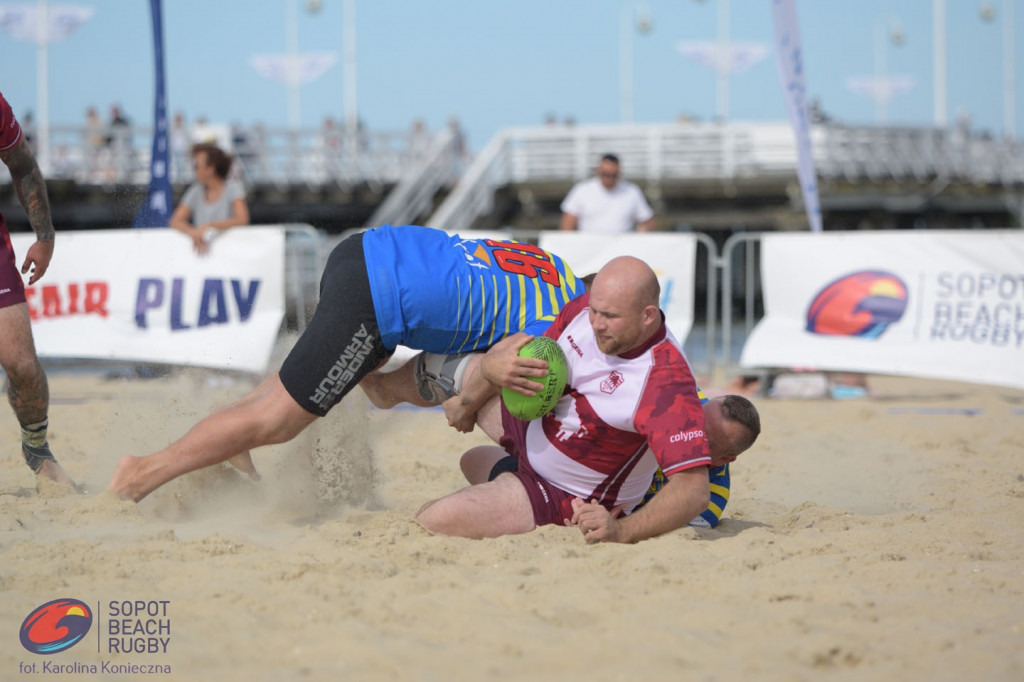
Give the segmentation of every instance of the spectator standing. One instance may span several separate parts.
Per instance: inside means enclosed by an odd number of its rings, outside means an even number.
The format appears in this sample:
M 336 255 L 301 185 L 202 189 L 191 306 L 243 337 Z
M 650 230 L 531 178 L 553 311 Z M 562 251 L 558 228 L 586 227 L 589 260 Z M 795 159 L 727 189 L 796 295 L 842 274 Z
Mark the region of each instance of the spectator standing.
M 219 232 L 237 226 L 250 224 L 250 216 L 243 187 L 238 180 L 229 179 L 233 158 L 214 144 L 198 144 L 193 147 L 192 155 L 196 181 L 186 191 L 170 219 L 170 227 L 182 232 L 191 238 L 196 252 L 201 255 L 208 251 L 210 242 Z
M 26 110 L 21 119 L 20 123 L 23 137 L 25 142 L 31 150 L 35 150 L 35 138 L 36 128 L 33 114 L 31 110 Z
M 594 233 L 623 233 L 632 231 L 645 232 L 654 230 L 656 226 L 653 211 L 639 188 L 634 184 L 620 178 L 620 165 L 618 157 L 612 154 L 605 154 L 597 165 L 595 177 L 576 183 L 561 204 L 562 215 L 558 229 L 569 231 L 575 230 Z
M 108 131 L 106 139 L 107 146 L 110 151 L 113 164 L 113 180 L 127 179 L 130 169 L 129 161 L 132 149 L 131 124 L 129 120 L 123 113 L 119 105 L 115 104 L 110 107 L 110 118 L 108 122 Z
M 425 153 L 430 143 L 430 137 L 423 119 L 418 118 L 413 121 L 409 136 L 409 146 L 410 154 L 413 159 L 417 159 Z
M 85 115 L 84 146 L 87 169 L 90 180 L 95 180 L 101 164 L 105 143 L 105 131 L 106 127 L 95 106 L 88 106 Z
M 169 138 L 171 154 L 172 177 L 175 182 L 181 182 L 187 175 L 187 170 L 189 163 L 190 134 L 188 128 L 184 112 L 178 111 L 173 115 Z
M 343 135 L 341 130 L 333 117 L 328 116 L 324 118 L 317 153 L 321 174 L 324 179 L 336 181 L 342 176 Z

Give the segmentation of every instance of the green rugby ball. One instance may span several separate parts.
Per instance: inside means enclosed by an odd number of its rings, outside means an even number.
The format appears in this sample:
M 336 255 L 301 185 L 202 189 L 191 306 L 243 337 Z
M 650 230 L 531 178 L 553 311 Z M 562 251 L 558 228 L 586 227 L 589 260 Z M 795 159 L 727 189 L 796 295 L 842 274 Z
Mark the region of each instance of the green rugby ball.
M 510 414 L 519 419 L 529 421 L 540 418 L 552 410 L 562 394 L 567 381 L 568 369 L 566 357 L 557 342 L 547 336 L 538 336 L 523 346 L 517 354 L 521 357 L 529 357 L 545 360 L 548 364 L 548 374 L 546 378 L 538 377 L 526 377 L 531 381 L 538 384 L 537 395 L 530 397 L 506 388 L 501 388 L 502 399 Z

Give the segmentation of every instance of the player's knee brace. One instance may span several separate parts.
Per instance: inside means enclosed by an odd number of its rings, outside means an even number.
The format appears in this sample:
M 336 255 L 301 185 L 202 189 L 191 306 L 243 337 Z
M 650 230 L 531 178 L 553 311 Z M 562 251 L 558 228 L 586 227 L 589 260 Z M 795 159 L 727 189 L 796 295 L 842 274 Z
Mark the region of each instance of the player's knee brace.
M 415 375 L 417 387 L 421 397 L 425 400 L 438 404 L 449 398 L 453 397 L 461 392 L 463 375 L 471 357 L 475 353 L 466 353 L 455 355 L 441 355 L 432 353 L 422 352 L 416 356 L 415 367 Z

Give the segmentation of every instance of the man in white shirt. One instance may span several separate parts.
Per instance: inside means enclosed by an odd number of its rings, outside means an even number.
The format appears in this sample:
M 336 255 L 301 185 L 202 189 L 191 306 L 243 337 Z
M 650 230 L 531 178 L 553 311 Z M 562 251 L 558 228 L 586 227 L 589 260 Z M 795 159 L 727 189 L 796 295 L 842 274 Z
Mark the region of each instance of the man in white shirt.
M 594 233 L 621 233 L 633 231 L 643 232 L 655 230 L 654 213 L 640 189 L 635 184 L 620 179 L 620 161 L 615 155 L 606 154 L 601 159 L 596 169 L 595 177 L 576 183 L 561 204 L 562 215 L 559 228 L 567 231 L 576 230 Z

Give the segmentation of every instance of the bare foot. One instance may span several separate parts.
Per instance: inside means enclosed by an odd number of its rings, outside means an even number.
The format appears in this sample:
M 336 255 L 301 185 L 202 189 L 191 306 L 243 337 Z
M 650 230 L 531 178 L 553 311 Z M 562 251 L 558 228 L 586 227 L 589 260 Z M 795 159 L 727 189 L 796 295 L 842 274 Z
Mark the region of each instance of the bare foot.
M 228 462 L 241 472 L 246 474 L 252 481 L 261 481 L 261 476 L 256 469 L 253 462 L 249 450 L 229 458 Z
M 137 491 L 133 483 L 137 477 L 140 458 L 129 455 L 121 458 L 116 468 L 110 484 L 107 489 L 120 499 L 138 502 L 150 491 Z
M 53 460 L 44 460 L 41 465 L 36 476 L 41 476 L 46 478 L 55 483 L 73 488 L 79 492 L 85 492 L 84 489 L 79 488 L 71 478 L 57 462 Z

